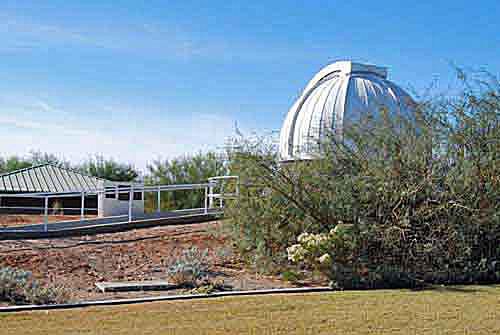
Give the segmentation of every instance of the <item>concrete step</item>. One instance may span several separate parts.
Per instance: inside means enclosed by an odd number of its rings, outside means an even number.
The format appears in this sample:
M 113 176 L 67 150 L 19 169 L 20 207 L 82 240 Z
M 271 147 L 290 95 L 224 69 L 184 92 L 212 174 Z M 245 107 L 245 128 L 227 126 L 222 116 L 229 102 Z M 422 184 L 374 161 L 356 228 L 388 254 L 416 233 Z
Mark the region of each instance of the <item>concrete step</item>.
M 119 282 L 99 282 L 95 284 L 98 289 L 102 292 L 115 292 L 138 291 L 157 291 L 168 290 L 178 288 L 178 285 L 172 284 L 166 281 L 160 280 L 156 280 L 152 281 L 141 281 Z

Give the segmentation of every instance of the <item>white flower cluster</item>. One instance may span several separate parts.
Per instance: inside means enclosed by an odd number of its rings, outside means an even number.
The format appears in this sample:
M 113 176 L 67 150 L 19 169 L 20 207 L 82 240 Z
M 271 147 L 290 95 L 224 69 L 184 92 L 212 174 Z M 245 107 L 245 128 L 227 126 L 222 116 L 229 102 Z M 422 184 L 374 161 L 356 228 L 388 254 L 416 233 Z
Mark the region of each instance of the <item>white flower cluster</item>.
M 315 260 L 322 264 L 327 264 L 331 262 L 331 256 L 328 254 L 321 251 L 330 238 L 335 234 L 335 230 L 331 230 L 330 234 L 313 234 L 305 232 L 299 235 L 298 239 L 298 244 L 294 244 L 287 248 L 288 259 L 291 261 L 296 263 L 304 260 L 308 256 L 314 257 L 319 254 L 323 254 Z
M 329 231 L 329 235 L 332 236 L 336 235 L 342 228 L 344 226 L 343 221 L 338 221 L 338 223 L 334 228 Z
M 330 255 L 325 253 L 326 254 L 324 254 L 320 257 L 318 259 L 319 263 L 325 265 L 331 263 L 332 260 Z
M 341 232 L 347 227 L 339 220 L 337 225 L 327 233 L 314 234 L 305 232 L 299 235 L 297 239 L 298 243 L 287 248 L 288 259 L 293 262 L 297 263 L 303 261 L 309 261 L 324 266 L 330 266 L 334 261 L 331 255 L 331 253 L 335 251 L 331 249 L 335 247 L 335 240 L 339 237 Z
M 328 236 L 324 234 L 310 234 L 305 232 L 298 236 L 298 242 L 303 245 L 307 248 L 313 248 L 321 246 L 322 244 L 328 240 Z
M 287 248 L 288 258 L 290 261 L 295 262 L 295 263 L 300 261 L 303 260 L 307 253 L 307 250 L 304 248 L 299 244 L 295 244 Z

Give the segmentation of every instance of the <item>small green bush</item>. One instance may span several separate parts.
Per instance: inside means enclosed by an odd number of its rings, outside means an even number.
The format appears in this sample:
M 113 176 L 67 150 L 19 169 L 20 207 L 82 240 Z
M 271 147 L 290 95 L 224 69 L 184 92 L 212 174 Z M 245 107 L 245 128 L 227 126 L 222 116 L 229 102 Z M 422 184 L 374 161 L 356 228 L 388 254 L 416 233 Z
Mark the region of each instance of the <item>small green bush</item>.
M 0 301 L 19 302 L 25 302 L 26 299 L 25 292 L 26 287 L 28 286 L 31 280 L 31 273 L 21 270 L 14 269 L 9 267 L 0 269 Z
M 233 289 L 232 288 L 232 287 L 224 283 L 224 280 L 221 280 L 211 281 L 206 278 L 204 280 L 200 282 L 198 286 L 194 288 L 189 292 L 192 294 L 211 294 L 217 292 L 225 291 Z
M 183 251 L 180 257 L 176 259 L 168 265 L 167 271 L 167 275 L 171 282 L 177 285 L 191 287 L 196 287 L 202 278 L 204 277 L 208 270 L 208 250 L 201 251 L 196 246 Z
M 303 276 L 302 274 L 292 270 L 285 270 L 281 275 L 281 277 L 282 279 L 291 283 L 296 283 L 300 282 L 303 278 Z
M 70 300 L 70 292 L 62 287 L 41 285 L 38 281 L 33 278 L 31 272 L 13 268 L 7 267 L 0 269 L 0 301 L 23 304 L 29 303 L 34 304 L 45 304 L 64 303 Z

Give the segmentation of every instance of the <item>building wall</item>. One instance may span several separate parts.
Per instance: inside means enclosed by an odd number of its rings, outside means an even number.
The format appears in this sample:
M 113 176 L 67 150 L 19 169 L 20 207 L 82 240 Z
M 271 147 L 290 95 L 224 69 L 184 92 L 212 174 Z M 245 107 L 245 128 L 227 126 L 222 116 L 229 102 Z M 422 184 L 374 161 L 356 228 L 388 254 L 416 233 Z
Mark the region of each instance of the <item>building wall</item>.
M 115 216 L 124 215 L 128 215 L 129 211 L 129 203 L 128 199 L 120 200 L 118 197 L 114 198 L 107 198 L 104 194 L 100 193 L 98 197 L 98 216 L 101 217 Z M 132 215 L 140 215 L 144 214 L 144 197 L 142 193 L 141 194 L 140 200 L 132 200 Z M 135 193 L 140 193 L 139 191 Z

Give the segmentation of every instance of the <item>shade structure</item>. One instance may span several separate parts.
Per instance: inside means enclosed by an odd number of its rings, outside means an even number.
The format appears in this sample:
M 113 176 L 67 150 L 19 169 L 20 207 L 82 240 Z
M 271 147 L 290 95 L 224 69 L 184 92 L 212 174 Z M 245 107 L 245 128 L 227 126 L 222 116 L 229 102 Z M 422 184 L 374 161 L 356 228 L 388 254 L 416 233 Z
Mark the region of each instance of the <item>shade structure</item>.
M 342 129 L 352 122 L 355 123 L 360 121 L 362 117 L 384 109 L 390 114 L 411 114 L 415 104 L 411 97 L 402 89 L 387 79 L 387 68 L 348 61 L 339 61 L 325 67 L 317 73 L 307 85 L 303 92 L 290 109 L 283 124 L 280 135 L 280 154 L 282 161 L 312 159 L 321 155 L 321 145 L 326 139 L 329 134 L 342 134 Z
M 72 170 L 48 163 L 46 163 L 0 175 L 0 193 L 7 192 L 15 193 L 20 192 L 26 192 L 30 193 L 41 192 L 59 192 L 86 191 L 95 190 L 102 187 L 101 179 L 94 177 L 85 175 L 76 171 Z
M 77 171 L 57 165 L 49 163 L 37 165 L 3 174 L 0 174 L 0 195 L 4 193 L 35 193 L 39 192 L 44 193 L 84 192 L 101 190 L 107 187 L 115 187 L 119 185 L 131 185 L 131 183 L 119 182 L 115 182 L 87 175 Z

